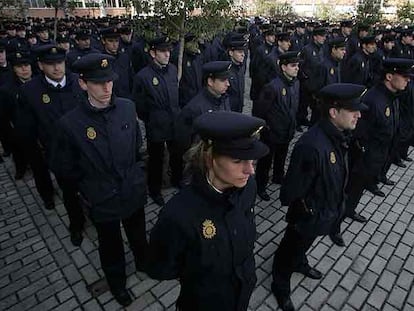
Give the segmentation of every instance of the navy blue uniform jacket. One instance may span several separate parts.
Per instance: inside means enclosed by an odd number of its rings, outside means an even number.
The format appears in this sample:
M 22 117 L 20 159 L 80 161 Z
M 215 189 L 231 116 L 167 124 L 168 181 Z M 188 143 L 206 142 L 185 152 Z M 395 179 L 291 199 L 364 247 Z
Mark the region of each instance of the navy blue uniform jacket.
M 181 290 L 176 306 L 182 311 L 243 311 L 247 310 L 249 299 L 256 283 L 255 263 L 253 252 L 256 233 L 254 218 L 254 208 L 256 192 L 256 186 L 254 178 L 250 178 L 246 186 L 240 189 L 232 189 L 221 194 L 212 189 L 208 184 L 204 176 L 197 176 L 190 185 L 184 188 L 168 202 L 166 206 L 160 213 L 158 221 L 151 232 L 150 243 L 151 258 L 148 273 L 154 279 L 179 279 L 181 286 Z
M 130 100 L 122 98 L 113 98 L 109 107 L 102 109 L 97 109 L 90 105 L 85 96 L 77 108 L 64 116 L 59 123 L 59 132 L 53 162 L 59 174 L 78 183 L 81 192 L 87 201 L 92 219 L 97 222 L 103 222 L 125 218 L 131 215 L 139 208 L 143 208 L 146 201 L 146 191 L 143 164 L 140 160 L 138 151 L 142 143 L 142 139 L 135 113 L 135 106 Z
M 295 146 L 285 180 L 282 186 L 280 197 L 282 205 L 289 205 L 288 215 L 297 214 L 297 202 L 303 200 L 308 208 L 313 210 L 313 214 L 305 217 L 301 217 L 293 221 L 287 218 L 289 222 L 296 226 L 297 230 L 305 236 L 312 237 L 329 234 L 337 221 L 342 217 L 344 210 L 345 194 L 344 189 L 348 175 L 347 160 L 347 151 L 346 136 L 341 132 L 328 120 L 321 120 L 300 138 Z
M 178 114 L 180 110 L 178 100 L 178 87 L 177 70 L 175 66 L 170 64 L 163 68 L 161 68 L 153 62 L 135 75 L 133 86 L 133 96 L 136 106 L 137 113 L 139 118 L 144 121 L 146 128 L 146 135 L 148 140 L 154 142 L 160 142 L 174 139 L 174 125 Z

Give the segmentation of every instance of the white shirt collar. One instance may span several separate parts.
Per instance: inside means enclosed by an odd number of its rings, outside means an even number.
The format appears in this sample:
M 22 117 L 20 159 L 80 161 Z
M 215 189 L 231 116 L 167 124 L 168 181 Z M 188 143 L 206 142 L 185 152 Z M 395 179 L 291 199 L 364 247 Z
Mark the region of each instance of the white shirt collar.
M 55 87 L 59 84 L 61 85 L 61 88 L 65 87 L 66 83 L 66 76 L 65 74 L 61 81 L 57 82 L 53 80 L 52 80 L 45 75 L 45 78 L 48 83 Z

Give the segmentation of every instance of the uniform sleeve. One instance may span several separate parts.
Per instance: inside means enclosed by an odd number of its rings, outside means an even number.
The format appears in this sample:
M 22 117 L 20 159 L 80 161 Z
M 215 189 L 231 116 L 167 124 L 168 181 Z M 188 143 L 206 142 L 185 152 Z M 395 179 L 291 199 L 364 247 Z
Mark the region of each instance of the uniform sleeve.
M 57 129 L 56 139 L 54 140 L 52 153 L 51 154 L 51 168 L 54 173 L 68 180 L 72 180 L 75 182 L 79 181 L 82 177 L 82 173 L 80 168 L 78 164 L 80 160 L 80 154 L 78 150 L 70 136 L 66 131 L 63 126 L 61 122 L 58 122 Z
M 27 147 L 31 146 L 36 143 L 38 138 L 37 125 L 37 118 L 28 101 L 27 98 L 26 92 L 20 91 L 18 95 L 18 100 L 17 104 L 16 113 L 15 124 L 16 130 L 23 141 L 25 146 Z
M 166 280 L 178 278 L 180 275 L 181 268 L 183 267 L 185 254 L 186 244 L 187 239 L 181 227 L 175 219 L 177 216 L 170 212 L 168 204 L 160 214 L 158 221 L 153 228 L 150 236 L 149 249 L 149 263 L 146 271 L 151 278 L 162 280 Z
M 287 206 L 299 200 L 305 199 L 311 192 L 313 183 L 319 172 L 318 163 L 318 155 L 316 151 L 313 147 L 306 145 L 296 145 L 293 151 L 290 163 L 286 176 L 286 178 L 281 188 L 280 197 L 282 205 Z
M 148 118 L 147 106 L 146 99 L 147 97 L 145 89 L 145 85 L 143 79 L 140 75 L 137 74 L 134 78 L 132 94 L 132 96 L 136 106 L 136 111 L 139 118 L 145 122 L 147 122 Z
M 259 99 L 257 102 L 257 116 L 265 120 L 266 121 L 268 121 L 268 112 L 273 103 L 276 101 L 276 94 L 273 89 L 271 84 L 269 83 L 264 87 L 260 93 Z

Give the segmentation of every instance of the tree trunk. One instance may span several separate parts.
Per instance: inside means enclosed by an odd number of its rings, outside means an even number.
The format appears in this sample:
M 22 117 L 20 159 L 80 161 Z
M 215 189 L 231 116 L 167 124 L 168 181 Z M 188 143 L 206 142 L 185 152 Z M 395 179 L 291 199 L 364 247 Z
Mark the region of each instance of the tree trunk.
M 57 33 L 57 23 L 58 7 L 55 7 L 55 11 L 54 24 L 54 30 L 53 39 L 56 43 Z
M 183 60 L 184 49 L 185 41 L 185 23 L 186 15 L 183 11 L 182 18 L 180 25 L 179 44 L 179 49 L 177 69 L 178 71 L 177 77 L 178 75 L 178 81 L 180 82 L 182 76 Z

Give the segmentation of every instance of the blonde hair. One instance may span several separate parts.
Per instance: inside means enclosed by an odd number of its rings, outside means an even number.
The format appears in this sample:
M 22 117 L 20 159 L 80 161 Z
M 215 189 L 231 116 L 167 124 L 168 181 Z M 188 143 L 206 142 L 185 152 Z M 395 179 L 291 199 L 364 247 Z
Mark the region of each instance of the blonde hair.
M 207 172 L 208 168 L 207 164 L 207 160 L 213 158 L 214 156 L 212 145 L 202 140 L 197 143 L 193 144 L 184 155 L 185 168 L 184 169 L 184 182 L 190 181 L 193 174 L 197 172 L 204 176 Z

